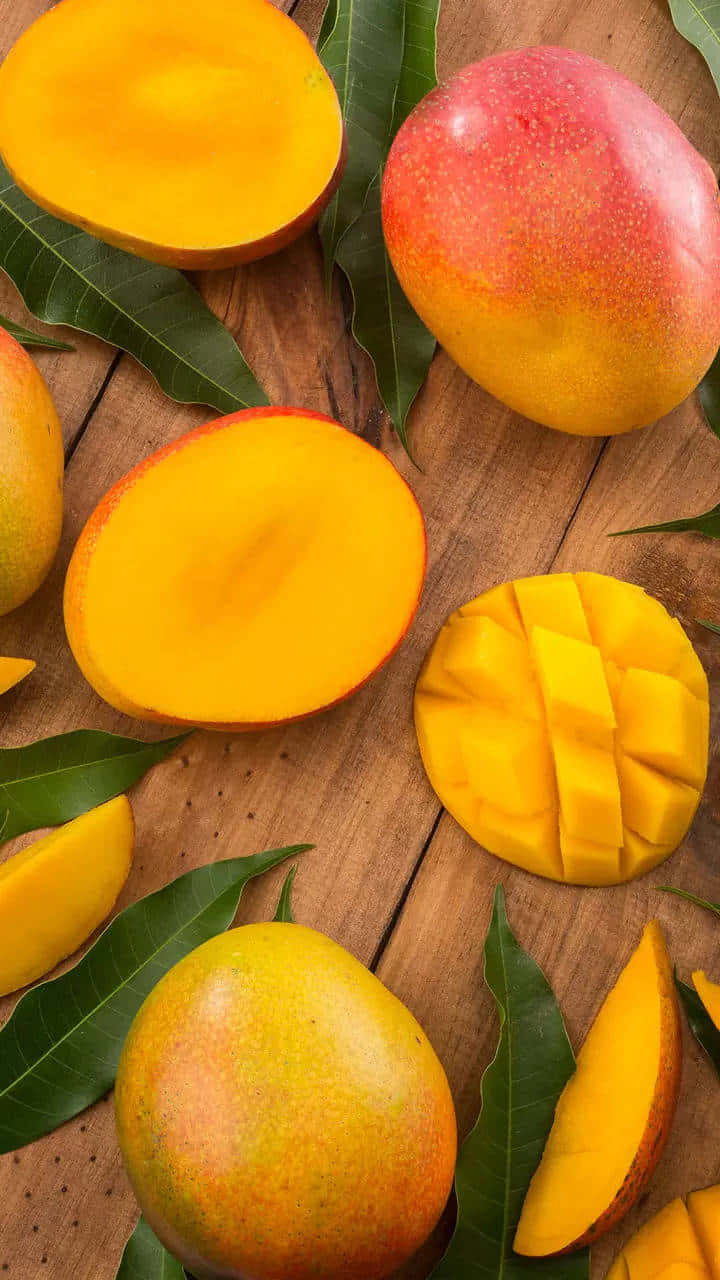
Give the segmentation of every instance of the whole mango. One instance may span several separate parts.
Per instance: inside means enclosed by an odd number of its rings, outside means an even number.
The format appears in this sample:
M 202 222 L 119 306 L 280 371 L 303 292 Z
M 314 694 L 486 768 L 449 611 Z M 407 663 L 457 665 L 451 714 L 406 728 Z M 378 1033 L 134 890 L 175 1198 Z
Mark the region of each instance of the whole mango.
M 294 924 L 272 923 L 240 927 L 206 942 L 173 968 L 150 994 L 131 1027 L 119 1066 L 116 1088 L 116 1126 L 126 1166 L 145 1217 L 164 1244 L 200 1280 L 377 1280 L 398 1268 L 432 1232 L 451 1190 L 456 1152 L 456 1128 L 453 1104 L 444 1072 L 422 1029 L 401 1002 L 345 950 L 320 933 Z
M 7 331 L 0 327 L 0 516 L 0 617 L 29 598 L 45 578 L 57 550 L 62 522 L 63 444 L 58 416 L 48 389 L 32 359 Z
M 716 176 L 670 118 L 636 85 L 594 58 L 563 48 L 535 47 L 497 55 L 465 68 L 420 103 L 398 132 L 390 153 L 383 181 L 383 224 L 390 258 L 409 300 L 448 352 L 471 377 L 516 411 L 550 427 L 585 435 L 617 434 L 655 421 L 686 398 L 705 374 L 720 344 L 720 216 Z

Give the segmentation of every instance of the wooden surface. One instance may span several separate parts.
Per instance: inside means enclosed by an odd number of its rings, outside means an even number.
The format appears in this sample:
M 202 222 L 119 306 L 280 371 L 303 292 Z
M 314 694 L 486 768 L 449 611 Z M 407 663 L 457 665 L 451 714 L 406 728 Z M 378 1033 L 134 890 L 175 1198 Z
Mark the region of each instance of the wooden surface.
M 494 884 L 504 882 L 511 921 L 520 939 L 543 966 L 561 1002 L 575 1047 L 650 915 L 660 916 L 682 976 L 701 963 L 719 975 L 711 918 L 654 888 L 667 881 L 720 900 L 717 750 L 703 803 L 689 840 L 666 867 L 628 887 L 596 891 L 555 886 L 508 867 L 477 847 L 439 807 L 421 768 L 411 722 L 411 693 L 422 655 L 448 612 L 498 580 L 552 569 L 597 569 L 629 578 L 659 596 L 696 640 L 717 696 L 720 641 L 695 625 L 695 617 L 720 617 L 720 573 L 716 545 L 688 535 L 608 540 L 611 530 L 701 510 L 717 501 L 718 446 L 693 400 L 651 429 L 609 442 L 564 437 L 518 418 L 468 381 L 443 353 L 437 355 L 411 423 L 421 474 L 408 466 L 379 409 L 368 360 L 349 339 L 341 291 L 324 299 L 318 243 L 311 234 L 282 254 L 244 270 L 204 276 L 196 283 L 233 331 L 274 401 L 330 412 L 390 454 L 417 492 L 427 521 L 430 562 L 424 601 L 410 636 L 381 676 L 347 704 L 302 725 L 234 738 L 197 732 L 181 754 L 155 769 L 132 795 L 139 830 L 135 864 L 120 907 L 196 864 L 287 842 L 313 840 L 317 849 L 303 857 L 295 888 L 295 917 L 323 929 L 372 966 L 423 1022 L 448 1071 L 463 1134 L 478 1113 L 481 1073 L 492 1055 L 498 1027 L 482 975 L 482 947 Z M 107 487 L 145 454 L 213 414 L 169 402 L 133 360 L 80 335 L 77 354 L 38 356 L 63 420 L 67 450 L 66 520 L 62 548 L 50 580 L 26 607 L 0 622 L 0 651 L 36 657 L 39 671 L 1 704 L 0 745 L 7 746 L 83 725 L 156 736 L 110 710 L 87 687 L 69 655 L 61 623 L 61 587 L 70 551 L 86 517 Z M 111 1280 L 137 1211 L 116 1150 L 111 1106 L 106 1100 L 39 1143 L 0 1160 L 0 1274 L 12 1280 Z M 718 171 L 720 159 L 717 96 L 703 62 L 673 29 L 664 0 L 539 0 L 527 7 L 500 0 L 445 0 L 439 29 L 441 75 L 501 48 L 541 42 L 565 44 L 600 56 L 639 82 L 671 114 Z M 620 1243 L 670 1196 L 720 1178 L 718 1083 L 694 1041 L 686 1034 L 682 1101 L 669 1145 L 644 1200 L 595 1252 L 593 1277 L 601 1277 Z M 0 0 L 0 43 L 4 49 L 46 5 L 44 0 Z M 275 908 L 281 871 L 252 884 L 241 905 L 240 920 L 264 918 Z M 403 1277 L 426 1277 L 442 1244 L 444 1226 Z M 322 10 L 315 0 L 300 0 L 294 16 L 313 34 Z M 19 321 L 27 317 L 11 285 L 1 284 L 0 309 Z

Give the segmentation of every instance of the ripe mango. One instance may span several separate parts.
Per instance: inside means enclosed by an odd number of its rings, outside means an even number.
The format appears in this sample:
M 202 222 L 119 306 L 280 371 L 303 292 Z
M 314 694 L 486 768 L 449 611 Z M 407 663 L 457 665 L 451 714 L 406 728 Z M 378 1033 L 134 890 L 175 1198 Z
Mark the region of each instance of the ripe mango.
M 598 60 L 568 49 L 539 47 L 506 52 L 467 67 L 424 99 L 400 128 L 390 151 L 383 182 L 383 224 L 390 258 L 410 302 L 450 355 L 476 381 L 516 411 L 545 425 L 576 434 L 611 435 L 651 423 L 685 399 L 705 374 L 720 343 L 720 215 L 715 175 L 671 119 L 637 86 Z
M 426 1037 L 408 1010 L 361 964 L 326 936 L 291 923 L 245 925 L 202 944 L 168 973 L 148 997 L 132 1025 L 120 1061 L 115 1092 L 117 1131 L 126 1166 L 145 1217 L 162 1242 L 200 1280 L 382 1280 L 415 1251 L 435 1226 L 451 1190 L 456 1152 L 456 1126 L 453 1104 L 444 1072 Z
M 29 355 L 4 329 L 0 328 L 0 525 L 0 617 L 29 598 L 45 578 L 57 550 L 62 523 L 63 443 L 57 412 L 45 383 Z
M 607 1276 L 607 1280 L 720 1280 L 720 1186 L 716 1185 L 688 1194 L 686 1204 L 678 1198 L 667 1205 L 638 1231 L 625 1246 Z

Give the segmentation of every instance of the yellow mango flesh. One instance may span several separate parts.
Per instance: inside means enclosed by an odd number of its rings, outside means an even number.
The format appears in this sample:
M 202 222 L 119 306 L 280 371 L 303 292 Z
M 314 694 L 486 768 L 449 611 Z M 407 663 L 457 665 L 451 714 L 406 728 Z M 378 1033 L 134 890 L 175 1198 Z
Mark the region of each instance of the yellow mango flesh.
M 709 723 L 708 685 L 703 668 L 680 624 L 639 587 L 596 573 L 542 575 L 500 585 L 458 609 L 444 625 L 426 659 L 415 690 L 415 723 L 426 772 L 441 801 L 471 836 L 495 854 L 526 869 L 557 880 L 590 885 L 613 884 L 642 875 L 669 855 L 684 838 L 698 805 L 707 770 Z
M 178 266 L 217 266 L 262 255 L 293 238 L 317 217 L 340 175 L 343 152 L 343 122 L 334 86 L 303 31 L 277 8 L 260 0 L 178 0 L 170 6 L 148 0 L 64 0 L 25 31 L 0 69 L 0 144 L 6 164 L 25 191 L 44 208 L 138 254 Z
M 130 1029 L 118 1069 L 115 1098 L 119 1142 L 136 1195 L 153 1230 L 194 1275 L 221 1275 L 229 1280 L 341 1280 L 388 1277 L 421 1244 L 437 1222 L 452 1186 L 456 1151 L 456 1125 L 452 1098 L 443 1069 L 422 1029 L 407 1009 L 361 964 L 326 936 L 297 925 L 274 923 L 235 928 L 202 945 L 163 978 L 145 1002 Z
M 695 988 L 705 1008 L 716 1027 L 720 1030 L 720 985 L 709 980 L 703 971 L 698 971 L 693 973 L 692 977 Z
M 38 370 L 28 353 L 0 326 L 0 548 L 0 617 L 24 603 L 44 581 L 56 552 L 61 532 L 64 455 L 60 425 L 53 401 Z
M 36 663 L 31 660 L 4 657 L 0 657 L 0 694 L 5 693 L 21 681 L 35 669 Z
M 65 587 L 65 617 L 69 641 L 80 667 L 101 696 L 131 716 L 239 729 L 308 715 L 350 694 L 376 671 L 400 643 L 417 607 L 426 568 L 423 517 L 408 485 L 380 452 L 324 416 L 293 410 L 249 410 L 195 430 L 145 461 L 115 486 L 96 509 L 75 548 Z
M 548 1256 L 592 1241 L 617 1222 L 639 1196 L 656 1163 L 669 1132 L 678 1092 L 681 1049 L 679 1015 L 669 959 L 660 927 L 653 921 L 646 927 L 641 942 L 603 1004 L 578 1055 L 576 1071 L 560 1097 L 548 1141 L 524 1203 L 514 1243 L 515 1252 L 528 1256 Z
M 689 1194 L 686 1206 L 682 1199 L 676 1199 L 666 1206 L 639 1230 L 626 1245 L 608 1274 L 607 1280 L 720 1280 L 720 1185 Z
M 0 863 L 0 935 L 3 941 L 0 951 L 0 996 L 37 980 L 77 949 L 108 915 L 128 875 L 132 859 L 134 828 L 131 806 L 123 795 L 89 811 Z

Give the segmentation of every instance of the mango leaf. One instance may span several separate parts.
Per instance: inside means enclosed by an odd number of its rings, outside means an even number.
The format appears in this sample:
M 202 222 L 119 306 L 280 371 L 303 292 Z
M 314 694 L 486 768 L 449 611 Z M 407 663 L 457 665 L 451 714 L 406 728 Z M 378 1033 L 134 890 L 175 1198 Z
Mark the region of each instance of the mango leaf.
M 1 833 L 4 841 L 39 828 L 63 823 L 120 794 L 140 779 L 149 768 L 171 754 L 190 734 L 184 734 L 149 743 L 96 730 L 78 730 L 34 742 L 24 747 L 0 749 L 0 813 L 7 812 L 6 824 Z
M 697 619 L 698 624 L 712 632 L 720 635 L 720 625 L 708 620 L 701 619 Z
M 700 400 L 707 422 L 716 435 L 720 436 L 720 352 L 718 352 L 710 368 L 700 384 L 698 390 Z M 720 16 L 720 4 L 718 4 L 718 13 Z
M 720 538 L 720 503 L 713 508 L 694 517 L 682 518 L 654 525 L 643 526 L 615 532 L 608 536 L 625 536 L 631 534 L 663 532 L 697 532 L 712 538 Z
M 254 877 L 312 846 L 304 844 L 222 861 L 189 872 L 119 913 L 75 967 L 58 977 L 33 988 L 20 999 L 0 1034 L 0 1154 L 12 1151 L 59 1127 L 112 1088 L 123 1042 L 140 1005 L 162 976 L 177 962 L 203 942 L 228 927 L 234 917 L 244 885 Z
M 682 982 L 676 977 L 676 986 L 682 1002 L 693 1034 L 701 1046 L 709 1056 L 719 1077 L 720 1075 L 720 1032 L 711 1019 L 700 998 L 695 990 Z
M 670 8 L 674 23 L 678 31 L 697 48 L 707 63 L 719 92 L 720 90 L 720 5 L 714 0 L 700 4 L 693 0 L 670 0 Z
M 720 903 L 715 903 L 704 899 L 682 889 L 671 886 L 658 886 L 659 891 L 675 895 L 717 915 L 720 916 Z
M 65 342 L 46 335 L 38 334 L 12 321 L 0 313 L 0 326 L 25 347 L 41 347 L 54 349 L 67 352 L 73 352 L 76 348 Z
M 503 889 L 496 887 L 493 915 L 485 946 L 485 979 L 495 998 L 500 1021 L 500 1037 L 496 1055 L 482 1078 L 482 1108 L 478 1121 L 460 1150 L 456 1172 L 458 1220 L 453 1238 L 433 1276 L 438 1280 L 524 1280 L 531 1277 L 553 1280 L 589 1280 L 589 1250 L 558 1258 L 527 1259 L 513 1253 L 512 1245 L 524 1198 L 549 1134 L 557 1101 L 574 1068 L 574 1059 L 561 1014 L 550 987 L 535 961 L 519 946 L 508 925 Z
M 7 170 L 0 162 L 0 267 L 11 277 L 32 314 L 48 324 L 64 324 L 88 332 L 130 353 L 152 373 L 165 393 L 178 402 L 207 404 L 224 413 L 268 402 L 229 331 L 222 325 L 181 272 L 147 262 L 106 244 L 40 210 L 14 183 Z
M 181 1264 L 167 1251 L 154 1234 L 144 1218 L 140 1217 L 136 1227 L 126 1245 L 115 1280 L 186 1280 L 186 1274 Z
M 289 871 L 284 882 L 280 897 L 274 918 L 274 922 L 285 922 L 294 923 L 291 900 L 293 884 L 297 870 L 297 866 L 293 866 Z

